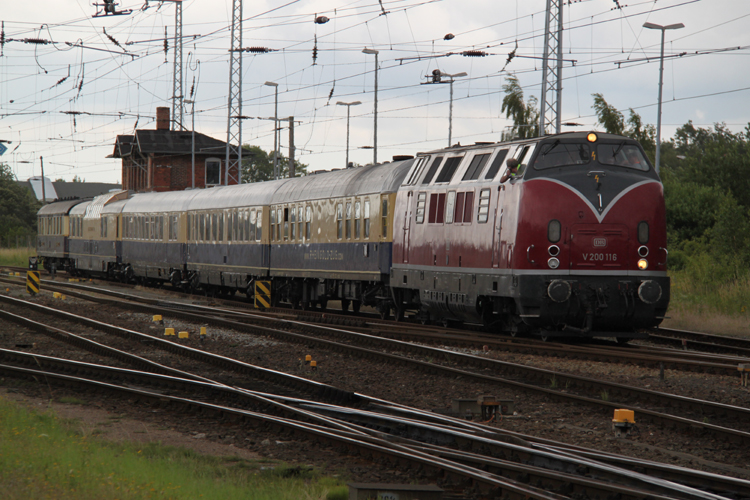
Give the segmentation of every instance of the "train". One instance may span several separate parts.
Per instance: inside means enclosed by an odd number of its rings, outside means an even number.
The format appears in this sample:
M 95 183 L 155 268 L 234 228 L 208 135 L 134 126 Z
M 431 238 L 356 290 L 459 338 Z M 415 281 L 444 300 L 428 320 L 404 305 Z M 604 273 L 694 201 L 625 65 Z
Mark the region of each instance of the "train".
M 267 283 L 272 304 L 286 303 L 295 308 L 326 310 L 330 301 L 339 301 L 342 310 L 358 312 L 362 306 L 374 308 L 383 316 L 449 325 L 474 324 L 492 332 L 553 337 L 612 337 L 622 341 L 644 336 L 663 321 L 669 303 L 670 281 L 667 272 L 666 226 L 663 185 L 639 143 L 632 138 L 593 131 L 564 133 L 522 140 L 461 145 L 395 158 L 390 162 L 257 183 L 168 192 L 132 193 L 120 190 L 87 200 L 68 200 L 45 205 L 38 212 L 37 257 L 46 270 L 163 285 L 215 295 L 242 293 L 253 299 L 257 283 Z M 507 176 L 509 164 L 517 165 L 516 175 Z

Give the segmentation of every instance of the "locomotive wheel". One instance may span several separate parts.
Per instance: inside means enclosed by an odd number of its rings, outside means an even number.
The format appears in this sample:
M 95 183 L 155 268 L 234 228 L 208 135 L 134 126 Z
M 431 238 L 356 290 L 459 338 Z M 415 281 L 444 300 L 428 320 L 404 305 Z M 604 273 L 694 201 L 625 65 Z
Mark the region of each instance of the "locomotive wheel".
M 350 300 L 346 299 L 341 299 L 341 306 L 342 312 L 348 312 L 350 304 Z
M 355 314 L 358 314 L 360 310 L 362 302 L 358 300 L 354 300 L 353 302 L 352 300 L 352 309 Z
M 326 311 L 327 307 L 327 303 L 328 303 L 327 299 L 322 299 L 318 301 L 318 302 L 321 311 Z

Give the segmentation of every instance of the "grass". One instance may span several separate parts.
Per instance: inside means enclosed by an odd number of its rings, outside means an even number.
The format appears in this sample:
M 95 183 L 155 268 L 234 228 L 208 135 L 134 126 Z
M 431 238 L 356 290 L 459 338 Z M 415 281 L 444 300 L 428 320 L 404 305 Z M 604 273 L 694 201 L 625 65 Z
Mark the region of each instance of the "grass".
M 36 255 L 36 248 L 23 248 L 0 248 L 0 265 L 13 266 L 19 266 L 24 267 L 28 266 L 28 257 Z
M 672 281 L 670 306 L 667 314 L 668 318 L 661 325 L 665 327 L 693 330 L 711 333 L 750 337 L 750 277 L 724 282 L 712 282 L 698 279 L 685 272 L 669 273 Z
M 116 499 L 198 499 L 317 500 L 343 498 L 345 487 L 340 480 L 321 476 L 312 469 L 286 466 L 280 463 L 200 455 L 188 449 L 163 446 L 155 443 L 141 444 L 113 444 L 75 431 L 75 423 L 58 419 L 54 414 L 31 412 L 0 397 L 0 482 L 3 486 L 3 499 L 53 499 L 63 500 Z

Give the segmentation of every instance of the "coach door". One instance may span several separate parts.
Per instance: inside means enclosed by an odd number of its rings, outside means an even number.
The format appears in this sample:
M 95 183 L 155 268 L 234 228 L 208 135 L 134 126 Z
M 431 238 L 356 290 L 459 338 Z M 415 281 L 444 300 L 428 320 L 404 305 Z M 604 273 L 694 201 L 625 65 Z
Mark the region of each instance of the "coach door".
M 501 257 L 501 237 L 503 213 L 503 204 L 505 189 L 505 185 L 500 185 L 498 188 L 497 204 L 496 202 L 493 236 L 492 253 L 492 268 L 499 268 Z

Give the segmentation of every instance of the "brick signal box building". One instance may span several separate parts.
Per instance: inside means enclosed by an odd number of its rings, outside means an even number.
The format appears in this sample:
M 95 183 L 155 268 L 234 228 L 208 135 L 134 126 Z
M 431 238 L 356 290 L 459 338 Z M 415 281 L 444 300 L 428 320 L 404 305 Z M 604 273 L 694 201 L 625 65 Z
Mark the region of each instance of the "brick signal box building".
M 202 188 L 224 184 L 226 169 L 226 143 L 197 132 L 170 130 L 169 108 L 158 106 L 156 130 L 136 130 L 134 135 L 117 135 L 113 154 L 107 158 L 122 158 L 122 189 L 138 192 L 182 190 L 193 186 L 192 150 L 194 146 L 195 156 L 195 188 Z M 229 184 L 236 184 L 238 179 L 236 163 L 229 173 Z

